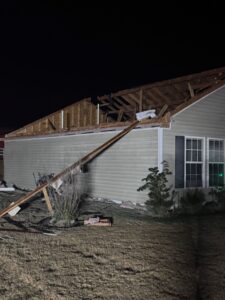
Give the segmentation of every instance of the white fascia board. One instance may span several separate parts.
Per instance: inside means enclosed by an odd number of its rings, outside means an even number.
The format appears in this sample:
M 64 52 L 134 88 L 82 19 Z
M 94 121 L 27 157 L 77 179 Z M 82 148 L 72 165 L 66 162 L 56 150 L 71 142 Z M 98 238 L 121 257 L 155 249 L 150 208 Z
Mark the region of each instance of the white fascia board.
M 124 128 L 123 129 L 113 130 L 109 130 L 105 131 L 85 133 L 65 134 L 50 136 L 51 135 L 46 136 L 42 136 L 30 137 L 20 138 L 5 139 L 6 144 L 7 143 L 12 142 L 22 141 L 35 140 L 42 140 L 58 138 L 65 138 L 79 136 L 86 136 L 104 134 L 113 133 L 117 134 L 123 130 Z M 137 131 L 143 131 L 150 130 L 148 131 L 156 130 L 160 127 L 148 127 L 146 128 L 135 128 L 130 132 Z

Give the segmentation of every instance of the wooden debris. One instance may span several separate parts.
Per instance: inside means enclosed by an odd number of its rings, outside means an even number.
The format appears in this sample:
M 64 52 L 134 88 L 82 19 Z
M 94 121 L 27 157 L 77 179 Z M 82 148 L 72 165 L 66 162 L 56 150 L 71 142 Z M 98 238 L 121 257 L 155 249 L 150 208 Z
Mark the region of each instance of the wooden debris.
M 190 82 L 188 82 L 188 88 L 192 99 L 194 96 L 195 96 L 194 91 L 192 87 Z
M 163 116 L 166 111 L 168 107 L 168 106 L 166 103 L 162 108 L 157 116 L 159 118 L 161 118 Z
M 142 110 L 143 104 L 143 89 L 140 89 L 140 93 L 139 102 L 140 100 L 139 105 L 139 112 L 143 111 Z
M 53 211 L 49 197 L 46 187 L 44 189 L 43 187 L 43 192 L 46 203 L 47 206 L 50 213 L 51 213 L 52 215 Z
M 93 217 L 95 218 L 90 218 L 86 220 L 84 220 L 84 225 L 94 225 L 94 224 L 99 222 L 100 218 L 98 217 Z
M 112 226 L 112 218 L 96 217 L 92 217 L 94 218 L 90 218 L 86 220 L 84 220 L 84 225 L 93 226 Z
M 119 122 L 123 119 L 122 118 L 124 111 L 122 109 L 120 110 L 119 111 L 117 119 L 117 122 Z

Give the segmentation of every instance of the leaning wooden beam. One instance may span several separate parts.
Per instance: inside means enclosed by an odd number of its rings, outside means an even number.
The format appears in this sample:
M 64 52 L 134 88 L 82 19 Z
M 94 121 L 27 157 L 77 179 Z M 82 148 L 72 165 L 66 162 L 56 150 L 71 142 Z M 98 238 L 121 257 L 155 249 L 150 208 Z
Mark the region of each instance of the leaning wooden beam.
M 192 87 L 190 82 L 188 82 L 188 88 L 192 99 L 195 95 L 194 94 L 194 91 Z
M 47 190 L 46 186 L 44 189 L 43 187 L 43 191 L 42 189 L 46 203 L 47 206 L 50 213 L 52 214 L 53 212 L 52 205 L 51 204 Z
M 117 120 L 119 123 L 122 119 L 124 111 L 121 109 L 118 114 Z
M 157 116 L 159 118 L 161 118 L 163 116 L 166 111 L 168 107 L 168 106 L 166 103 L 162 108 Z
M 136 120 L 130 125 L 122 131 L 115 136 L 104 143 L 86 155 L 81 159 L 70 166 L 58 174 L 47 183 L 45 183 L 38 187 L 34 190 L 30 192 L 26 195 L 22 197 L 15 202 L 11 205 L 1 211 L 0 212 L 0 217 L 2 217 L 10 211 L 19 205 L 20 205 L 26 202 L 32 198 L 36 195 L 41 192 L 45 193 L 45 191 L 46 187 L 50 185 L 62 177 L 71 172 L 77 167 L 84 165 L 92 160 L 105 150 L 131 131 L 132 129 L 136 127 L 139 122 L 140 121 Z
M 139 98 L 140 96 L 139 102 L 140 100 L 139 107 L 139 112 L 143 111 L 142 110 L 143 104 L 142 105 L 143 99 L 143 89 L 140 89 L 140 93 Z

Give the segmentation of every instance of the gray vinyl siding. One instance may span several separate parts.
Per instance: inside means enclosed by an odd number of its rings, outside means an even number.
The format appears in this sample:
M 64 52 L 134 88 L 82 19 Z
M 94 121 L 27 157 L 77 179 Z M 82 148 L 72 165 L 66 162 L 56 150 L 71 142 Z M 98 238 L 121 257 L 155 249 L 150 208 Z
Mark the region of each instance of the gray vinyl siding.
M 205 138 L 205 152 L 207 149 L 207 138 L 218 138 L 225 139 L 225 87 L 222 87 L 194 104 L 188 107 L 173 117 L 170 129 L 164 129 L 163 132 L 164 139 L 163 156 L 164 160 L 167 160 L 170 166 L 171 171 L 174 173 L 175 159 L 175 136 L 182 136 L 201 137 Z M 204 168 L 205 166 L 205 178 L 207 178 L 207 156 L 206 154 Z M 170 178 L 170 182 L 174 184 L 174 178 L 172 175 Z M 206 187 L 207 182 L 205 182 Z
M 4 176 L 4 170 L 3 165 L 3 161 L 4 160 L 0 159 L 0 180 L 2 180 Z
M 131 132 L 120 140 L 91 162 L 88 167 L 89 172 L 81 175 L 85 179 L 84 182 L 89 193 L 96 196 L 108 198 L 114 200 L 127 201 L 131 201 L 135 203 L 143 203 L 147 198 L 145 193 L 141 192 L 137 192 L 137 188 L 142 184 L 141 179 L 147 175 L 148 168 L 158 164 L 158 156 L 157 129 L 136 129 Z M 11 182 L 21 187 L 25 187 L 31 189 L 35 187 L 33 172 L 36 174 L 39 172 L 48 174 L 52 172 L 56 174 L 80 158 L 118 133 L 119 132 L 108 132 L 106 133 L 97 133 L 41 138 L 6 140 L 5 151 L 5 178 L 7 182 Z

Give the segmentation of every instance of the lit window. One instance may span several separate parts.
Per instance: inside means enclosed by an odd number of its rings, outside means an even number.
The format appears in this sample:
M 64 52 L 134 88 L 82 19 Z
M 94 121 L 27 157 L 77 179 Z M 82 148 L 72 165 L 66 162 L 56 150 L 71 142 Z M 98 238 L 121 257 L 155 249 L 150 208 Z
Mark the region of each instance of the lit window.
M 224 185 L 224 141 L 222 140 L 215 140 L 211 139 L 208 141 L 209 159 L 208 167 L 209 181 L 209 185 L 210 187 L 215 186 L 220 186 Z
M 195 138 L 186 138 L 185 146 L 186 156 L 185 164 L 186 182 L 186 187 L 202 187 L 203 185 L 202 179 L 203 177 L 203 139 Z

